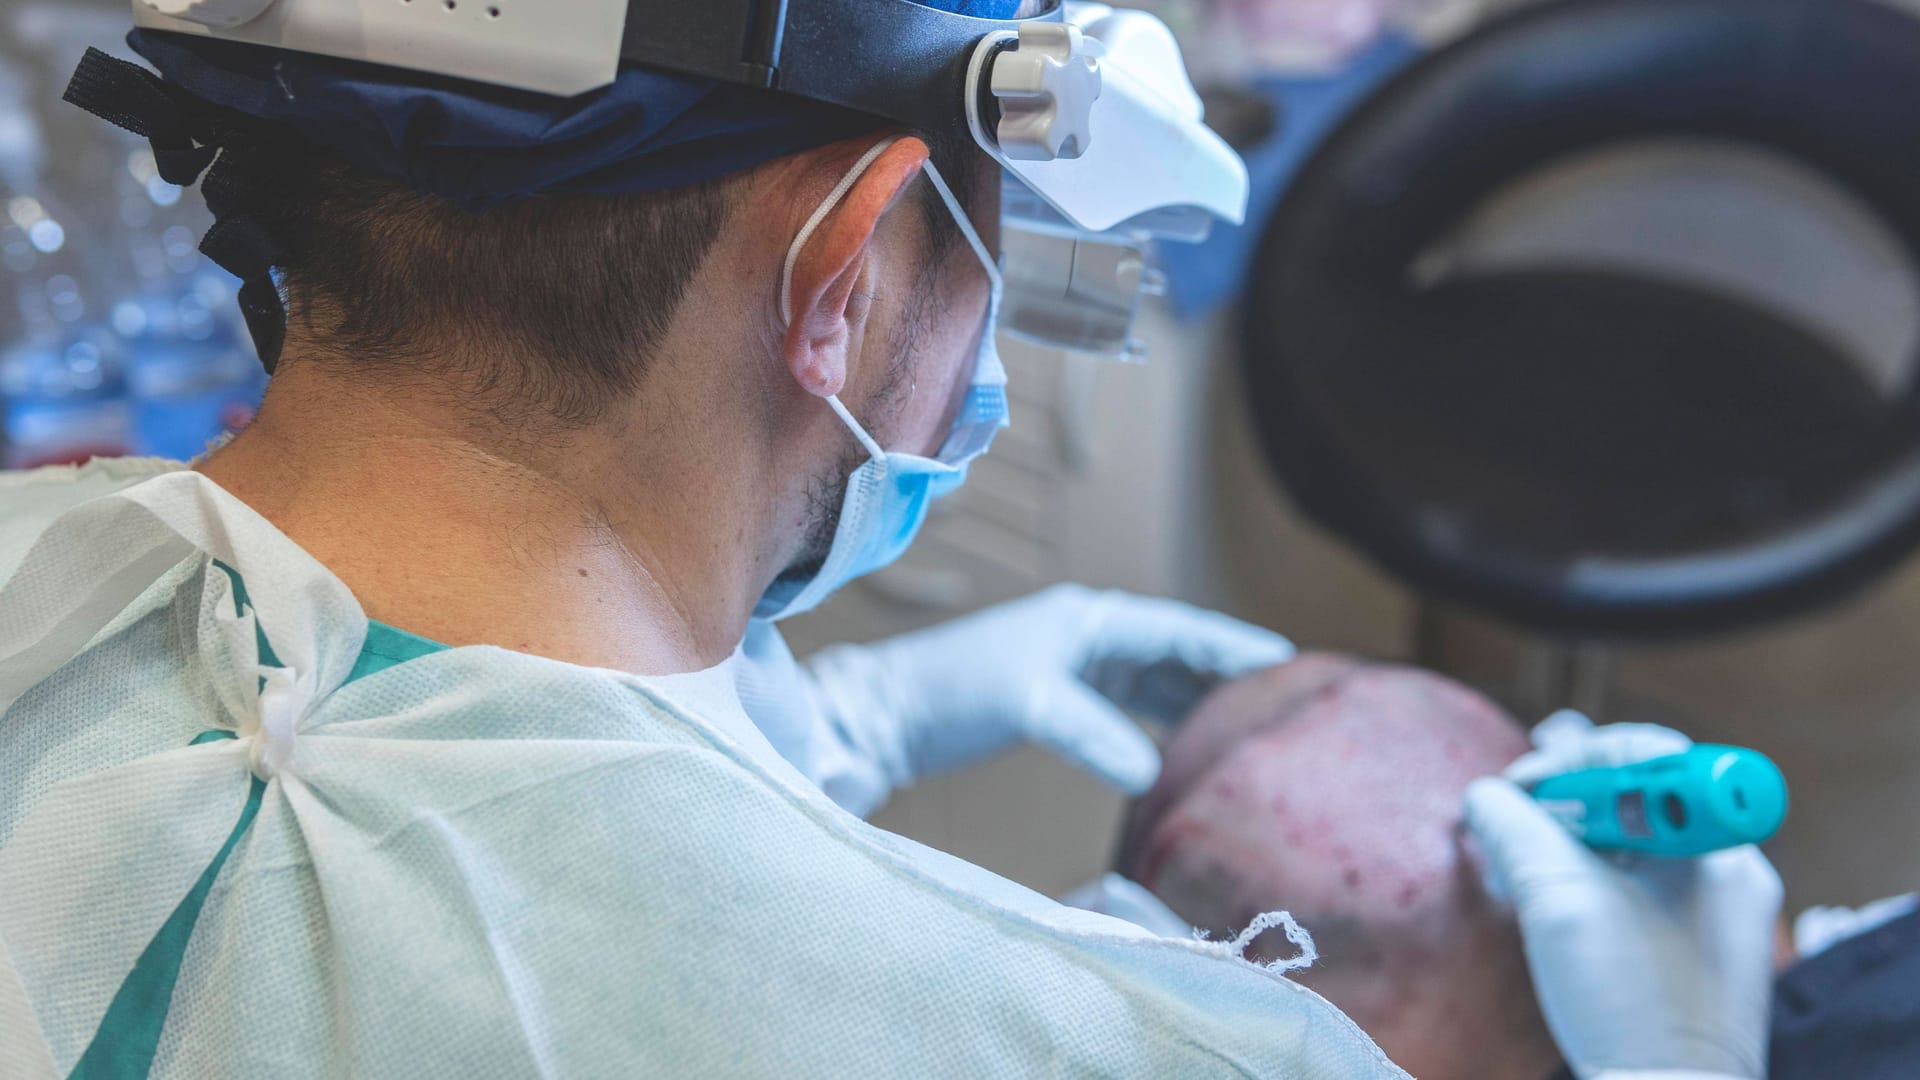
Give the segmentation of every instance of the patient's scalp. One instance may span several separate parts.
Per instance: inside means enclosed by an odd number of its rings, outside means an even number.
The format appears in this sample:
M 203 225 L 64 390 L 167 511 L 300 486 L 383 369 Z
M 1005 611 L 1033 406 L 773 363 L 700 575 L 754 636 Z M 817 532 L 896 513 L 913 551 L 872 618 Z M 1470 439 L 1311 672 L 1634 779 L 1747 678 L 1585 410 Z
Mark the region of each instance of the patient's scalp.
M 1228 935 L 1265 910 L 1288 909 L 1314 934 L 1322 961 L 1296 977 L 1334 1001 L 1417 1076 L 1546 1076 L 1556 1058 L 1531 996 L 1516 930 L 1482 893 L 1458 830 L 1463 791 L 1474 778 L 1497 773 L 1528 748 L 1520 726 L 1491 701 L 1464 686 L 1420 670 L 1313 654 L 1230 683 L 1201 704 L 1166 749 L 1163 778 L 1138 805 L 1123 846 L 1122 868 L 1203 930 Z M 1268 933 L 1249 955 L 1290 952 L 1287 942 Z
M 1447 889 L 1459 856 L 1455 831 L 1462 792 L 1472 779 L 1498 772 L 1528 747 L 1519 726 L 1491 701 L 1456 683 L 1417 669 L 1368 664 L 1327 654 L 1312 654 L 1234 682 L 1204 701 L 1168 746 L 1162 779 L 1142 801 L 1125 857 L 1144 884 L 1152 888 L 1172 851 L 1232 859 L 1244 870 L 1254 858 L 1269 872 L 1284 872 L 1297 905 L 1369 914 L 1376 907 L 1412 908 L 1428 888 Z
M 1182 796 L 1229 751 L 1249 735 L 1281 723 L 1314 697 L 1361 669 L 1360 661 L 1328 653 L 1307 653 L 1290 662 L 1230 682 L 1208 697 L 1182 724 L 1177 737 L 1167 749 L 1158 783 L 1139 801 L 1132 818 L 1136 826 L 1157 821 L 1173 802 Z M 1132 834 L 1125 840 L 1129 851 L 1142 837 Z

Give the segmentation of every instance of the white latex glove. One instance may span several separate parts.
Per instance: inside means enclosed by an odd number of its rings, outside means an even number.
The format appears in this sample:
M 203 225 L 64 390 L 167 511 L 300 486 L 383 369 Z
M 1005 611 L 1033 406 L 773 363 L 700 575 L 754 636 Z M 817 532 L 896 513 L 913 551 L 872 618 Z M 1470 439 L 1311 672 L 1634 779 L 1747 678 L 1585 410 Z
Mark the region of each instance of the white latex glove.
M 864 646 L 836 646 L 809 661 L 820 709 L 843 740 L 878 768 L 881 791 L 901 788 L 926 775 L 963 768 L 1023 742 L 1037 742 L 1130 795 L 1145 791 L 1159 774 L 1159 752 L 1123 709 L 1166 722 L 1178 722 L 1206 692 L 1224 680 L 1292 658 L 1292 644 L 1270 631 L 1178 602 L 1065 584 L 934 628 Z
M 1639 1078 L 1761 1078 L 1765 1076 L 1775 923 L 1782 900 L 1781 880 L 1756 847 L 1746 846 L 1691 860 L 1602 856 L 1582 845 L 1517 785 L 1584 768 L 1628 764 L 1685 750 L 1692 743 L 1677 732 L 1650 725 L 1595 726 L 1578 714 L 1562 712 L 1535 729 L 1536 751 L 1515 762 L 1505 779 L 1479 779 L 1467 792 L 1466 821 L 1486 856 L 1490 889 L 1514 904 L 1543 1017 L 1574 1073 L 1583 1080 Z

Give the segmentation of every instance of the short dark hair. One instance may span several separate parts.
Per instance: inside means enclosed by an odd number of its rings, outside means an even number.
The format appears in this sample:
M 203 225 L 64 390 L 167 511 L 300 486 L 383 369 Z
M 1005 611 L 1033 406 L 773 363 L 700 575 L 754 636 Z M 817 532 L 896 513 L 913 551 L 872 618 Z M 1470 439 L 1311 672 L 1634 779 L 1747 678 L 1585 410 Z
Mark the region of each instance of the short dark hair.
M 366 172 L 321 151 L 309 151 L 270 212 L 270 225 L 290 252 L 278 270 L 292 337 L 332 360 L 399 369 L 451 344 L 498 357 L 504 362 L 462 374 L 477 381 L 493 414 L 520 420 L 542 417 L 570 426 L 592 421 L 609 402 L 631 392 L 730 211 L 738 176 L 655 192 L 620 194 L 552 194 L 524 197 L 475 213 Z M 975 187 L 972 143 L 928 140 L 944 176 L 966 206 Z M 921 202 L 934 263 L 944 263 L 961 236 L 931 185 L 922 184 Z
M 593 420 L 608 399 L 634 389 L 641 361 L 663 332 L 725 218 L 729 183 L 716 181 L 654 193 L 614 195 L 562 194 L 522 198 L 476 213 L 317 153 L 302 179 L 279 199 L 274 228 L 290 252 L 280 275 L 292 332 L 328 355 L 366 365 L 414 363 L 443 343 L 479 347 L 507 361 L 477 373 L 495 400 L 522 403 L 569 424 Z M 425 335 L 453 338 L 446 343 L 421 340 Z

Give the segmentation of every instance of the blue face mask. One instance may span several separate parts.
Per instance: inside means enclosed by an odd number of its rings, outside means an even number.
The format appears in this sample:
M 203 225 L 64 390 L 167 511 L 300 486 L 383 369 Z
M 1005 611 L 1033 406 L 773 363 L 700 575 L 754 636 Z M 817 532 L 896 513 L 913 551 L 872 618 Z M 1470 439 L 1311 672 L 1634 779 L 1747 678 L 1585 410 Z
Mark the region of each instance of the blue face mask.
M 781 579 L 763 596 L 754 613 L 756 618 L 781 619 L 811 610 L 843 585 L 893 563 L 904 553 L 924 523 L 932 502 L 962 486 L 971 461 L 987 450 L 995 434 L 1009 423 L 1005 372 L 995 344 L 995 329 L 1002 289 L 1000 272 L 964 211 L 931 162 L 922 166 L 989 276 L 990 300 L 969 390 L 948 437 L 934 458 L 883 450 L 836 396 L 825 399 L 870 457 L 849 476 L 842 499 L 836 532 L 820 569 L 808 580 Z M 791 319 L 789 291 L 793 266 L 807 239 L 890 142 L 877 145 L 858 161 L 799 232 L 787 256 L 780 296 L 783 318 Z

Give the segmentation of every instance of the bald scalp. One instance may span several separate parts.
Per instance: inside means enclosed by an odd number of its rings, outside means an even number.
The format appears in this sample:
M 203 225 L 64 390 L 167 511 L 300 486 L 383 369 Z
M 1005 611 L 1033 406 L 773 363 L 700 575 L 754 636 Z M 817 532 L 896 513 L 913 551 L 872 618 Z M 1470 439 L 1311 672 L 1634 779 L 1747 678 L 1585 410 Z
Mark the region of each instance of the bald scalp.
M 1123 843 L 1122 870 L 1155 893 L 1182 917 L 1219 936 L 1233 933 L 1264 911 L 1287 909 L 1314 935 L 1321 961 L 1291 975 L 1347 1011 L 1404 1069 L 1429 1080 L 1536 1080 L 1549 1074 L 1558 1058 L 1533 997 L 1516 926 L 1485 896 L 1459 826 L 1463 792 L 1474 778 L 1497 773 L 1528 747 L 1521 727 L 1490 700 L 1464 686 L 1427 672 L 1318 653 L 1228 684 L 1201 704 L 1168 746 L 1162 780 L 1139 802 Z M 1249 954 L 1268 959 L 1294 951 L 1279 934 L 1257 938 Z

